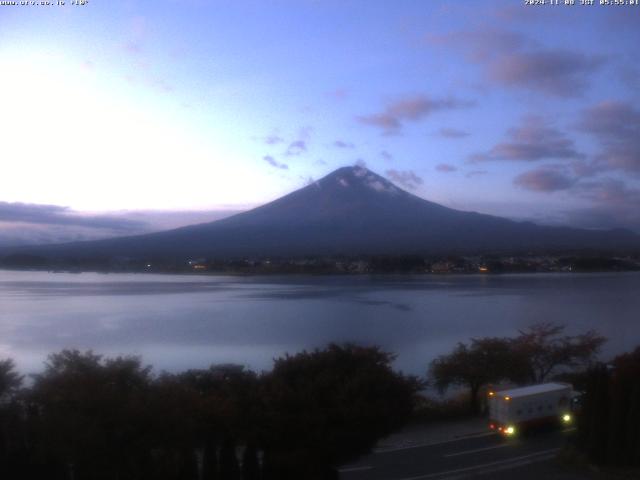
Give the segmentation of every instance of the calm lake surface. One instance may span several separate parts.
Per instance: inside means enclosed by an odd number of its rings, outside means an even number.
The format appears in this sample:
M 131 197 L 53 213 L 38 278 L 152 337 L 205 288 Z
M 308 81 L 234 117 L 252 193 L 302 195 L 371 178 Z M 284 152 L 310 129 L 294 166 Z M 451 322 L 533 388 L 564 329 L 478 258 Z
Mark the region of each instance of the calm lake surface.
M 270 368 L 273 358 L 287 352 L 293 353 L 333 342 L 352 341 L 369 345 L 379 345 L 397 354 L 396 367 L 408 373 L 423 374 L 431 358 L 472 337 L 513 335 L 528 324 L 544 320 L 566 324 L 572 334 L 594 328 L 609 338 L 603 353 L 604 358 L 640 345 L 640 273 L 424 276 L 310 276 L 247 277 L 85 273 L 79 274 L 0 271 L 0 357 L 13 357 L 23 372 L 40 371 L 47 354 L 66 348 L 91 349 L 101 354 L 138 354 L 157 370 L 178 370 L 193 367 L 205 367 L 212 363 L 239 363 L 258 370 Z

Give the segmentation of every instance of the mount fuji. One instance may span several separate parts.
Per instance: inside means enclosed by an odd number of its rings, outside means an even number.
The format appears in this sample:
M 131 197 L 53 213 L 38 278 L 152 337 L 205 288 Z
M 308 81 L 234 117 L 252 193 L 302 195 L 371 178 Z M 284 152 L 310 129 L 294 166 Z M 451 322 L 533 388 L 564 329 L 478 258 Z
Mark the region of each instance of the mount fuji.
M 562 250 L 640 248 L 640 236 L 625 230 L 587 230 L 563 227 L 540 226 L 529 222 L 519 222 L 494 216 L 451 209 L 413 195 L 366 168 L 356 166 L 341 168 L 313 183 L 260 207 L 219 220 L 156 233 L 102 240 L 20 248 L 19 251 L 48 256 L 106 256 L 191 258 L 200 257 L 216 258 L 285 257 L 328 255 L 343 255 L 477 253 L 503 251 Z

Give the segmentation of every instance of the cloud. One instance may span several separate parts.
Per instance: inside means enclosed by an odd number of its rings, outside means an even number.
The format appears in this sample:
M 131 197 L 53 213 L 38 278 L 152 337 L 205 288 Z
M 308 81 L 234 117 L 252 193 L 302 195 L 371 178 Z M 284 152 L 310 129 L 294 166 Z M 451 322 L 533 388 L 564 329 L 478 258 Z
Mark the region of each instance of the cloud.
M 551 167 L 546 167 L 534 170 L 518 175 L 514 180 L 514 184 L 528 190 L 540 192 L 553 192 L 561 190 L 566 190 L 574 186 L 575 180 L 559 170 Z
M 541 50 L 532 52 L 516 52 L 501 56 L 488 65 L 488 74 L 491 79 L 508 86 L 519 87 L 563 97 L 571 97 L 580 96 L 588 86 L 588 76 L 596 71 L 603 65 L 604 61 L 602 57 L 583 54 L 566 50 Z
M 573 161 L 569 164 L 572 170 L 574 175 L 580 178 L 591 177 L 606 170 L 602 165 L 592 158 L 584 160 L 582 159 Z
M 429 44 L 443 46 L 462 51 L 472 62 L 486 62 L 496 57 L 506 53 L 515 51 L 527 46 L 530 42 L 525 36 L 519 33 L 507 30 L 499 29 L 487 29 L 483 30 L 449 32 L 444 34 L 435 35 L 433 34 L 428 35 L 426 39 Z
M 299 178 L 303 180 L 305 185 L 306 186 L 313 185 L 315 184 L 318 188 L 320 187 L 320 183 L 315 180 L 313 176 L 306 176 L 308 177 L 299 176 Z
M 8 223 L 0 222 L 0 247 L 12 246 L 47 244 L 72 242 L 79 241 L 103 239 L 119 235 L 110 230 L 96 229 L 66 225 L 52 225 L 20 223 Z
M 562 223 L 581 228 L 594 229 L 622 229 L 631 230 L 640 234 L 640 214 L 635 210 L 627 208 L 620 208 L 615 206 L 601 205 L 585 208 L 579 208 L 564 212 L 564 217 Z
M 413 189 L 417 188 L 424 183 L 423 179 L 419 176 L 412 170 L 400 171 L 394 169 L 390 169 L 385 172 L 387 177 L 394 182 L 401 185 L 406 188 Z
M 457 139 L 464 138 L 470 135 L 470 133 L 466 131 L 453 128 L 448 128 L 444 127 L 446 128 L 442 128 L 438 131 L 438 135 L 445 138 L 453 139 Z
M 454 166 L 449 164 L 443 163 L 436 165 L 435 169 L 440 172 L 447 173 L 457 171 L 457 167 Z
M 534 8 L 522 8 L 522 4 L 513 4 L 511 5 L 499 5 L 492 13 L 498 21 L 511 23 L 520 22 L 527 24 L 535 22 L 546 21 L 544 22 L 562 21 L 558 11 L 550 11 L 554 9 Z
M 123 233 L 138 231 L 146 226 L 144 222 L 107 215 L 91 215 L 81 214 L 63 206 L 35 204 L 0 202 L 0 222 L 15 222 L 50 225 L 63 225 L 83 227 L 94 229 L 100 229 L 111 230 Z
M 367 169 L 367 165 L 366 161 L 361 158 L 358 158 L 355 163 L 354 165 L 363 169 Z
M 640 193 L 640 189 L 628 186 L 624 181 L 618 179 L 606 178 L 596 181 L 583 183 L 575 188 L 577 194 L 593 203 L 592 207 L 567 212 L 567 217 L 572 223 L 589 228 L 629 228 L 640 232 Z
M 384 150 L 380 152 L 380 156 L 385 160 L 389 161 L 393 160 L 393 155 L 387 151 L 385 150 Z
M 300 127 L 297 138 L 302 141 L 308 142 L 309 141 L 314 130 L 314 128 L 310 126 L 305 126 L 301 128 Z
M 127 37 L 123 46 L 124 50 L 129 54 L 138 55 L 142 52 L 142 45 L 148 38 L 149 27 L 147 18 L 143 16 L 136 16 L 129 19 L 126 23 L 127 33 Z
M 129 41 L 124 44 L 122 48 L 127 53 L 131 55 L 140 55 L 142 52 L 142 48 L 140 44 L 136 42 L 132 41 Z
M 484 175 L 488 174 L 488 171 L 486 170 L 474 170 L 469 172 L 464 175 L 468 178 L 472 178 L 472 177 Z
M 176 228 L 189 225 L 211 222 L 217 220 L 228 217 L 251 208 L 255 205 L 248 204 L 246 205 L 231 205 L 227 206 L 221 205 L 217 210 L 134 210 L 115 212 L 110 215 L 114 216 L 137 221 L 147 226 L 147 231 L 158 231 Z
M 576 150 L 573 140 L 569 139 L 564 133 L 544 121 L 541 117 L 533 116 L 525 116 L 521 125 L 508 130 L 506 141 L 494 145 L 488 152 L 470 155 L 470 160 L 474 162 L 500 160 L 525 161 L 537 161 L 549 159 L 580 159 L 585 156 Z
M 588 228 L 629 228 L 640 232 L 640 189 L 636 186 L 631 186 L 623 180 L 612 178 L 605 178 L 587 181 L 580 177 L 571 175 L 569 167 L 562 165 L 551 165 L 518 175 L 514 180 L 515 184 L 525 189 L 538 192 L 549 193 L 560 191 L 566 191 L 575 198 L 588 201 L 591 205 L 587 207 L 574 209 L 564 212 L 565 217 L 562 223 Z
M 86 59 L 81 64 L 81 66 L 84 70 L 89 71 L 93 71 L 95 68 L 95 64 L 92 60 Z
M 602 151 L 595 157 L 595 167 L 602 169 L 616 169 L 635 174 L 640 174 L 640 110 L 626 103 L 610 101 L 598 104 L 584 111 L 578 126 L 583 132 L 593 135 L 599 142 Z
M 355 146 L 354 144 L 350 142 L 346 142 L 342 140 L 337 140 L 333 142 L 333 145 L 338 148 L 348 149 L 352 149 L 356 147 Z
M 595 202 L 611 205 L 625 206 L 629 206 L 640 213 L 640 209 L 637 208 L 640 203 L 640 189 L 630 187 L 622 180 L 610 178 L 606 178 L 591 182 L 584 182 L 578 190 L 580 196 Z
M 309 126 L 306 126 L 299 129 L 298 134 L 295 140 L 290 142 L 287 148 L 284 152 L 284 155 L 289 156 L 297 156 L 307 152 L 308 150 L 308 142 L 310 138 L 313 131 L 313 128 Z
M 284 142 L 284 139 L 279 136 L 275 134 L 274 134 L 264 137 L 264 143 L 268 145 L 273 145 L 278 144 Z
M 580 97 L 589 86 L 589 77 L 600 69 L 606 60 L 603 56 L 589 55 L 567 49 L 545 48 L 519 33 L 502 29 L 489 28 L 470 31 L 453 32 L 443 35 L 431 35 L 426 39 L 431 45 L 438 45 L 460 51 L 473 63 L 480 65 L 484 70 L 486 78 L 493 83 L 510 87 L 526 89 L 557 97 Z
M 263 157 L 263 160 L 272 166 L 279 169 L 288 170 L 288 165 L 284 163 L 280 163 L 271 156 L 267 155 Z
M 401 99 L 387 105 L 383 111 L 373 114 L 360 116 L 356 117 L 359 122 L 363 124 L 379 128 L 383 134 L 388 135 L 398 134 L 407 122 L 417 122 L 437 111 L 449 110 L 469 107 L 473 105 L 473 102 L 463 101 L 452 97 L 441 99 L 435 99 L 420 95 Z
M 626 30 L 630 33 L 635 35 L 638 38 L 640 38 L 640 33 L 638 29 L 640 25 L 640 21 L 637 15 L 629 15 L 625 9 L 611 9 L 608 13 L 608 19 L 606 17 L 607 25 L 614 33 L 619 34 L 621 30 Z
M 290 143 L 285 152 L 285 155 L 290 156 L 296 156 L 306 152 L 307 150 L 307 146 L 306 141 L 302 140 L 297 140 Z
M 640 76 L 640 69 L 632 65 L 623 65 L 618 68 L 618 77 L 620 81 L 628 88 L 633 92 L 637 92 L 637 80 Z M 634 62 L 638 63 L 638 59 Z
M 164 93 L 173 93 L 175 89 L 175 87 L 171 84 L 162 79 L 158 78 L 155 79 L 151 80 L 150 81 L 150 85 L 154 88 Z
M 102 239 L 116 236 L 140 234 L 177 228 L 184 226 L 209 222 L 227 217 L 242 212 L 235 205 L 233 209 L 226 209 L 201 211 L 197 210 L 190 211 L 137 210 L 112 212 L 108 214 L 93 216 L 100 218 L 108 217 L 113 221 L 117 220 L 127 226 L 127 230 L 108 228 L 95 228 L 92 222 L 85 222 L 79 225 L 75 222 L 71 223 L 44 223 L 32 214 L 28 216 L 20 215 L 16 221 L 15 211 L 11 216 L 6 215 L 7 207 L 3 208 L 5 215 L 0 221 L 0 245 L 7 246 L 56 243 Z M 47 207 L 40 210 L 48 210 L 66 212 L 70 215 L 77 215 L 86 220 L 88 216 L 62 207 L 46 205 L 28 205 L 32 212 L 40 207 Z M 247 205 L 242 208 L 249 208 L 253 205 Z
M 348 97 L 349 93 L 346 89 L 342 88 L 337 88 L 327 93 L 328 96 L 336 100 L 340 101 L 344 100 Z

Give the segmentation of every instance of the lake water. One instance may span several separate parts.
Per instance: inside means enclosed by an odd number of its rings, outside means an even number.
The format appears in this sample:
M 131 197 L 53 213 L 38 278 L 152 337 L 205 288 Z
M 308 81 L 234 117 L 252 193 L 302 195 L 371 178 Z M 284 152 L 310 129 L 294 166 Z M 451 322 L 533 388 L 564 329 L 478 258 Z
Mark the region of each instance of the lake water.
M 470 337 L 515 335 L 520 328 L 541 320 L 566 324 L 571 334 L 595 329 L 610 338 L 603 351 L 604 357 L 640 346 L 640 273 L 424 276 L 267 276 L 253 277 L 83 273 L 79 274 L 0 271 L 0 357 L 13 357 L 23 372 L 40 371 L 47 354 L 66 348 L 91 349 L 101 354 L 137 354 L 157 369 L 176 370 L 226 362 L 240 363 L 258 370 L 270 368 L 273 358 L 287 352 L 293 353 L 333 342 L 352 341 L 369 345 L 378 345 L 397 354 L 396 367 L 408 373 L 423 374 L 430 360 Z

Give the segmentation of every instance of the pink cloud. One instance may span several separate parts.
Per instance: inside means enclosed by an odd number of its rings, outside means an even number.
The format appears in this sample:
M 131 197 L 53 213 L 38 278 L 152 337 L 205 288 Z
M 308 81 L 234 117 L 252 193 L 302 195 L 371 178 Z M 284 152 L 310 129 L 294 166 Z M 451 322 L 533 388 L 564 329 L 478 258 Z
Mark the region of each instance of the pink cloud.
M 360 123 L 380 128 L 384 134 L 389 135 L 399 133 L 403 125 L 408 122 L 416 122 L 438 111 L 449 110 L 473 106 L 472 102 L 462 101 L 452 97 L 440 99 L 431 98 L 421 95 L 401 99 L 387 105 L 383 111 L 373 114 L 356 117 Z
M 447 173 L 457 171 L 457 167 L 454 166 L 449 164 L 443 163 L 436 165 L 435 169 L 440 172 Z
M 602 57 L 584 55 L 580 53 L 563 50 L 540 50 L 532 52 L 516 52 L 501 56 L 488 66 L 488 75 L 490 79 L 505 85 L 539 91 L 556 96 L 571 97 L 581 95 L 588 85 L 588 76 L 601 67 L 604 62 Z
M 457 139 L 464 138 L 470 135 L 470 133 L 466 131 L 458 129 L 452 128 L 448 128 L 444 127 L 446 128 L 442 128 L 438 131 L 438 135 L 445 138 L 453 139 Z
M 536 161 L 548 159 L 579 159 L 585 156 L 576 150 L 574 142 L 561 131 L 551 125 L 542 118 L 537 116 L 529 115 L 522 119 L 521 125 L 512 128 L 507 131 L 506 140 L 495 145 L 487 152 L 470 155 L 471 162 L 499 160 L 528 161 Z
M 521 88 L 561 97 L 573 97 L 582 95 L 588 86 L 590 75 L 599 70 L 605 62 L 605 57 L 585 54 L 565 49 L 545 48 L 521 34 L 509 30 L 492 27 L 490 28 L 447 33 L 443 35 L 432 35 L 427 38 L 429 44 L 448 48 L 461 53 L 484 70 L 486 78 L 492 83 L 516 88 Z
M 595 163 L 598 167 L 604 169 L 617 169 L 636 174 L 640 174 L 640 110 L 627 103 L 614 101 L 600 103 L 584 111 L 578 126 L 581 130 L 595 137 L 600 144 L 601 152 L 597 155 Z
M 518 175 L 514 180 L 515 184 L 525 189 L 540 192 L 552 192 L 569 189 L 575 183 L 574 179 L 569 177 L 560 171 L 552 168 L 541 168 Z

